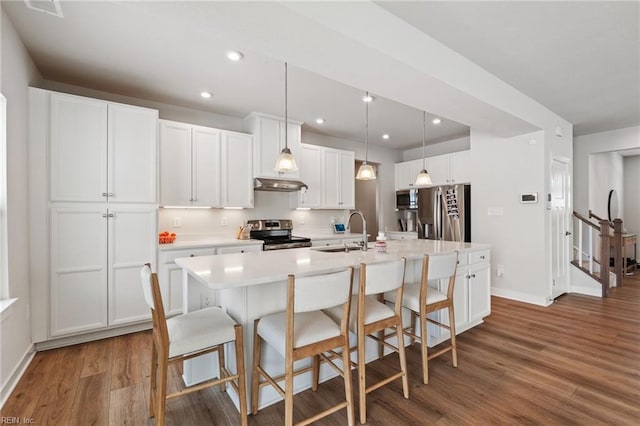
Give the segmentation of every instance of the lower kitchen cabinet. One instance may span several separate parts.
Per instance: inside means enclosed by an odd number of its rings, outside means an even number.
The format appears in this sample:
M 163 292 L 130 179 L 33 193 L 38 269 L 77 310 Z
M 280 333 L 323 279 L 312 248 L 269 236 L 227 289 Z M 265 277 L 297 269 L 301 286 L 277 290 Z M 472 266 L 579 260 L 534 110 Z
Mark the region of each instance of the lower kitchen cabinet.
M 139 275 L 141 266 L 147 262 L 155 263 L 156 231 L 156 210 L 147 206 L 109 206 L 101 204 L 85 206 L 61 206 L 50 208 L 51 227 L 50 234 L 50 323 L 49 336 L 53 337 L 103 329 L 109 327 L 150 319 L 150 311 L 144 300 Z
M 165 249 L 160 251 L 159 260 L 159 279 L 163 296 L 163 301 L 166 315 L 174 315 L 182 313 L 183 301 L 183 295 L 182 268 L 176 265 L 174 261 L 176 258 L 204 256 L 220 254 L 262 252 L 262 246 L 258 244 L 243 244 L 239 243 L 237 244 L 214 247 L 215 246 L 192 249 Z M 189 291 L 190 295 L 189 305 L 200 308 L 203 303 L 202 295 L 206 295 L 210 305 L 215 303 L 215 293 L 201 285 L 200 291 Z

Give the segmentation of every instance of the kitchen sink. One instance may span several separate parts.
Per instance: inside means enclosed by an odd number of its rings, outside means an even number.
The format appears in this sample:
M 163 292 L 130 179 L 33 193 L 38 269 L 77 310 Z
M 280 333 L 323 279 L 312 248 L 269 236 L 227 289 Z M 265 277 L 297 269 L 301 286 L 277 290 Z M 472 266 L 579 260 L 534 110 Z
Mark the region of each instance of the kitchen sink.
M 312 247 L 311 250 L 334 253 L 337 252 L 348 252 L 352 251 L 361 250 L 360 246 L 356 244 L 350 244 L 346 245 L 342 245 L 322 246 Z

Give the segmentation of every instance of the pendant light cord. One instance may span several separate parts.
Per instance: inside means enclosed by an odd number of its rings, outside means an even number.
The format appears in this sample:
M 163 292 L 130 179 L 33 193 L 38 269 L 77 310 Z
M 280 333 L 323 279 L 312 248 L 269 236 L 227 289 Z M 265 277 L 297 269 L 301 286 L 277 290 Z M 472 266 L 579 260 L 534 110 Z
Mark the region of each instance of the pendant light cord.
M 423 170 L 426 170 L 425 148 L 425 144 L 426 124 L 426 113 L 427 112 L 423 111 L 423 135 L 422 146 L 423 166 Z
M 365 136 L 365 165 L 368 161 L 368 112 L 369 102 L 366 102 L 365 117 L 365 125 L 366 129 Z M 366 95 L 367 99 L 369 95 L 367 90 Z
M 289 148 L 288 147 L 288 93 L 287 88 L 288 74 L 287 70 L 288 66 L 287 67 L 287 62 L 285 62 L 285 149 Z

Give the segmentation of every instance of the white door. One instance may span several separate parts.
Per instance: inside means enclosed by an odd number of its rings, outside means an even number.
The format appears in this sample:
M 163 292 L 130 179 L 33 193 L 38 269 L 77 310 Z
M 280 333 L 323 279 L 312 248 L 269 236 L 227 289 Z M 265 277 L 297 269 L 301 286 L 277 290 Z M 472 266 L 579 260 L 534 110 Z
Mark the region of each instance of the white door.
M 197 206 L 206 206 L 219 207 L 221 203 L 220 185 L 221 185 L 220 145 L 221 131 L 217 129 L 202 127 L 193 127 L 192 133 L 192 205 Z
M 157 127 L 158 111 L 144 108 L 118 104 L 108 104 L 108 120 L 109 124 L 108 139 L 108 202 L 129 202 L 156 203 L 157 137 Z
M 160 131 L 160 202 L 161 206 L 190 206 L 192 197 L 191 192 L 191 181 L 192 177 L 191 170 L 191 126 L 181 123 L 161 120 L 159 125 Z
M 552 297 L 555 298 L 562 294 L 567 292 L 569 283 L 568 274 L 568 268 L 570 260 L 569 251 L 570 238 L 568 214 L 570 210 L 570 179 L 569 166 L 568 162 L 557 159 L 552 159 L 551 166 L 551 199 L 550 203 L 551 213 L 551 253 L 552 275 L 551 289 Z
M 107 103 L 71 95 L 50 93 L 50 192 L 52 201 L 66 201 L 97 202 L 106 201 L 107 189 Z
M 56 336 L 107 327 L 107 212 L 105 206 L 92 204 L 81 207 L 71 208 L 64 207 L 51 209 L 50 278 L 51 285 L 50 306 L 50 336 Z
M 254 203 L 253 194 L 252 161 L 252 152 L 253 140 L 252 135 L 242 133 L 230 132 L 226 131 L 222 133 L 221 155 L 222 173 L 222 186 L 221 191 L 223 207 L 237 207 L 252 208 Z
M 144 299 L 140 278 L 140 270 L 145 263 L 149 262 L 155 271 L 156 258 L 156 209 L 152 207 L 123 207 L 112 208 L 108 209 L 109 249 L 109 274 L 108 278 L 109 298 L 109 324 L 113 325 L 149 319 L 151 317 L 150 310 Z

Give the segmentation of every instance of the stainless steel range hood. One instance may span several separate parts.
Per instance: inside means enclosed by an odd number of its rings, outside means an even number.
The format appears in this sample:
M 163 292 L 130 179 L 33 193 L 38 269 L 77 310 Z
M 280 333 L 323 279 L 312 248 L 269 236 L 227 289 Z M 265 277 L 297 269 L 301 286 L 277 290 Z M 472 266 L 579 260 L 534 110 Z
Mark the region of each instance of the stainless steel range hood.
M 308 186 L 301 181 L 284 179 L 260 178 L 255 178 L 254 183 L 254 189 L 261 191 L 289 192 L 298 191 L 303 188 L 308 188 Z

